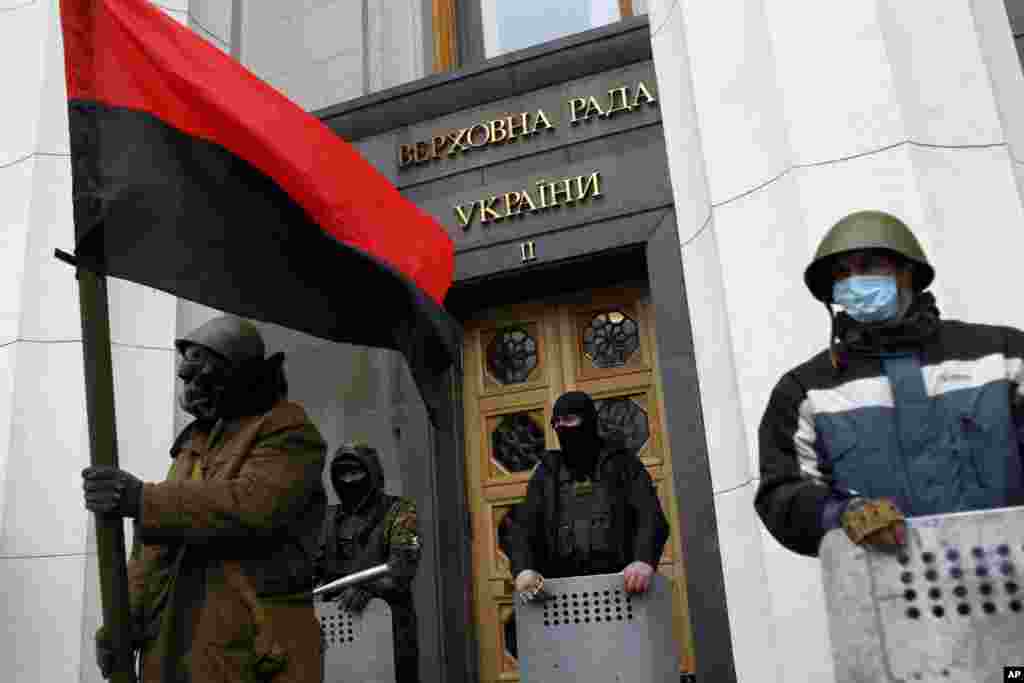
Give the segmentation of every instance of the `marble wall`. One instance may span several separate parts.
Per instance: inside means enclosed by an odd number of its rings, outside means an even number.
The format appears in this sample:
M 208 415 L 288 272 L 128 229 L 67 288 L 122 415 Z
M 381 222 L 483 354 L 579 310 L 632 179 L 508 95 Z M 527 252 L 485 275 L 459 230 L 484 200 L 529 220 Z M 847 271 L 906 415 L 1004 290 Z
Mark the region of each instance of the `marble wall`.
M 766 533 L 751 504 L 758 483 L 757 426 L 772 387 L 783 372 L 825 347 L 828 333 L 826 312 L 803 287 L 802 272 L 827 228 L 846 213 L 867 207 L 900 214 L 915 230 L 939 274 L 933 290 L 946 317 L 1024 325 L 1024 312 L 1011 305 L 1003 284 L 1021 246 L 1020 132 L 1024 85 L 1002 0 L 937 0 L 926 4 L 883 0 L 859 3 L 794 3 L 783 0 L 656 0 L 651 3 L 652 42 L 658 75 L 698 363 L 738 680 L 830 680 L 833 672 L 817 561 L 788 553 Z
M 63 54 L 57 0 L 5 1 L 0 2 L 0 61 L 18 68 L 5 68 L 5 104 L 0 135 L 0 261 L 0 525 L 0 582 L 4 587 L 1 607 L 8 628 L 0 646 L 7 667 L 25 680 L 97 680 L 90 637 L 99 603 L 86 587 L 97 584 L 92 520 L 82 505 L 80 470 L 89 464 L 80 321 L 74 270 L 53 258 L 54 249 L 74 250 Z M 113 279 L 109 286 L 119 453 L 123 465 L 150 479 L 164 475 L 166 445 L 172 434 L 174 297 Z M 178 21 L 187 22 L 186 0 L 164 0 L 160 7 Z
M 428 75 L 432 69 L 432 42 L 426 38 L 429 34 L 430 4 L 419 0 L 335 0 L 327 2 L 303 0 L 286 3 L 274 3 L 257 0 L 241 0 L 241 30 L 240 59 L 245 65 L 306 109 L 313 110 L 375 92 Z
M 788 553 L 766 534 L 751 505 L 758 481 L 756 428 L 769 393 L 781 373 L 826 345 L 827 323 L 823 309 L 805 292 L 800 275 L 829 224 L 851 210 L 874 207 L 900 214 L 913 226 L 939 273 L 934 288 L 945 316 L 1024 326 L 1024 313 L 1004 287 L 1020 253 L 1024 160 L 1024 84 L 1010 20 L 1020 29 L 1023 10 L 1017 0 L 956 0 L 793 3 L 789 0 L 651 0 L 647 1 L 698 366 L 738 679 L 742 681 L 818 681 L 833 677 L 823 602 L 816 561 Z M 7 65 L 0 141 L 0 473 L 0 607 L 7 616 L 0 656 L 27 681 L 99 680 L 91 653 L 98 603 L 92 521 L 81 504 L 79 471 L 88 461 L 80 324 L 73 271 L 53 258 L 53 249 L 73 249 L 66 108 L 57 0 L 0 0 L 0 62 Z M 159 0 L 162 9 L 241 61 L 307 109 L 316 109 L 425 76 L 430 71 L 429 4 L 413 0 L 303 0 L 285 4 L 234 0 Z M 388 352 L 355 350 L 265 327 L 270 348 L 288 350 L 293 395 L 307 404 L 333 446 L 343 438 L 364 438 L 383 445 L 390 488 L 402 493 L 413 479 L 429 478 L 427 445 L 408 438 L 423 428 L 424 416 L 401 360 Z M 165 448 L 184 419 L 175 408 L 173 339 L 214 312 L 129 283 L 110 281 L 110 297 L 120 456 L 125 467 L 150 480 L 162 477 L 168 464 Z M 436 603 L 422 604 L 421 614 L 436 612 Z M 326 368 L 338 381 L 321 381 Z

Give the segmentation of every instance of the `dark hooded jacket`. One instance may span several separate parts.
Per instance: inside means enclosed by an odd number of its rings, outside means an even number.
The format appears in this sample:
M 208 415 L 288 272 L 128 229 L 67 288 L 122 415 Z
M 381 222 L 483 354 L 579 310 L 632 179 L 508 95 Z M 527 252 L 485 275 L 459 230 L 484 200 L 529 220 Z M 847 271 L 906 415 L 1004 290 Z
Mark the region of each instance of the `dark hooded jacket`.
M 418 679 L 417 625 L 412 593 L 412 583 L 417 569 L 420 553 L 415 502 L 410 499 L 388 495 L 383 491 L 384 479 L 382 466 L 375 450 L 358 446 L 354 453 L 337 451 L 328 461 L 324 469 L 323 478 L 329 504 L 321 532 L 317 563 L 318 583 L 322 583 L 384 563 L 391 564 L 392 574 L 361 585 L 364 590 L 388 603 L 392 611 L 397 683 L 415 683 Z M 366 468 L 370 481 L 369 490 L 365 498 L 350 512 L 345 511 L 331 478 L 331 466 L 338 457 L 355 458 Z
M 624 448 L 605 442 L 596 460 L 593 483 L 596 501 L 607 494 L 607 505 L 597 504 L 595 508 L 602 508 L 609 513 L 606 520 L 594 519 L 591 525 L 593 547 L 605 546 L 610 552 L 596 552 L 585 558 L 574 552 L 572 520 L 566 520 L 564 506 L 572 488 L 579 485 L 572 477 L 560 451 L 546 451 L 529 481 L 526 500 L 506 515 L 499 529 L 499 544 L 510 561 L 513 576 L 526 569 L 532 569 L 549 578 L 619 572 L 632 561 L 643 561 L 656 569 L 668 536 L 669 527 L 657 496 L 653 482 L 640 460 Z M 604 528 L 606 542 L 598 541 L 594 530 Z M 591 520 L 576 520 L 585 523 Z

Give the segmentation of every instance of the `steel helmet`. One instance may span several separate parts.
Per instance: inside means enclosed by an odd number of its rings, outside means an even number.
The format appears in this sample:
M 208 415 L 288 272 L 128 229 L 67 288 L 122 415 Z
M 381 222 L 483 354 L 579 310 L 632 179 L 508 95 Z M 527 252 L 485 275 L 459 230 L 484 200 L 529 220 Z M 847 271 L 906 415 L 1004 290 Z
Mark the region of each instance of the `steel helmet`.
M 263 360 L 265 355 L 265 346 L 259 330 L 249 321 L 230 315 L 223 315 L 206 322 L 182 338 L 175 340 L 175 346 L 182 354 L 189 345 L 199 345 L 216 352 L 235 365 L 254 360 Z
M 912 286 L 916 293 L 928 288 L 934 278 L 934 271 L 916 238 L 904 222 L 892 215 L 881 211 L 865 210 L 850 214 L 833 225 L 820 244 L 812 261 L 805 271 L 804 278 L 807 286 L 815 298 L 825 303 L 832 303 L 833 275 L 832 265 L 835 257 L 848 252 L 865 249 L 885 249 L 896 253 L 907 259 L 913 266 Z

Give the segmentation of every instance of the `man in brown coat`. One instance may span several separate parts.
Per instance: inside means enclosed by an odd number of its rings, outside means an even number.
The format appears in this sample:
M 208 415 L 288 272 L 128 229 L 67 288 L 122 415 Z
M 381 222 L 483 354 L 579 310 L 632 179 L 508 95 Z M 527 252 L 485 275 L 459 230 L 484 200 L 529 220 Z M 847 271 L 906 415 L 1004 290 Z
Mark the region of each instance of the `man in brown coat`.
M 171 450 L 173 461 L 165 482 L 146 484 L 124 470 L 92 466 L 83 471 L 86 507 L 97 513 L 135 517 L 135 541 L 128 570 L 135 646 L 142 651 L 142 681 L 156 683 L 317 682 L 321 680 L 320 632 L 309 595 L 314 576 L 313 560 L 326 502 L 321 481 L 326 445 L 301 406 L 287 400 L 281 353 L 265 359 L 264 343 L 257 329 L 245 320 L 223 315 L 175 342 L 180 355 L 178 375 L 184 382 L 181 406 L 196 418 L 179 436 Z M 112 665 L 111 647 L 102 629 L 97 635 L 97 660 L 106 678 Z

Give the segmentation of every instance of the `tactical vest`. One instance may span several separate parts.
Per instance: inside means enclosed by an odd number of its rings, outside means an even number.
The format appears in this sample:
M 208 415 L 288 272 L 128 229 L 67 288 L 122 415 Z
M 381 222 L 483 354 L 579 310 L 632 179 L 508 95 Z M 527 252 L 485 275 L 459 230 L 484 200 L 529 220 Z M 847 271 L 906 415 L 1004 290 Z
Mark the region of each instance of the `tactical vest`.
M 555 549 L 558 563 L 566 575 L 579 575 L 619 572 L 627 563 L 626 552 L 628 541 L 625 535 L 625 505 L 621 482 L 606 475 L 602 477 L 598 466 L 594 478 L 581 482 L 574 481 L 566 468 L 560 467 L 558 482 L 559 509 Z

